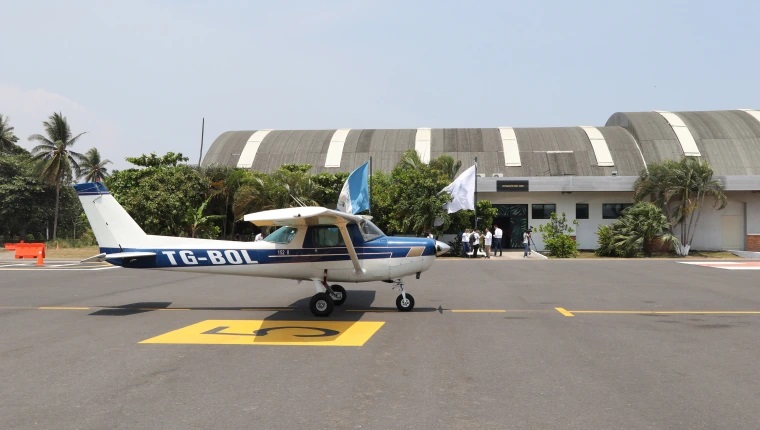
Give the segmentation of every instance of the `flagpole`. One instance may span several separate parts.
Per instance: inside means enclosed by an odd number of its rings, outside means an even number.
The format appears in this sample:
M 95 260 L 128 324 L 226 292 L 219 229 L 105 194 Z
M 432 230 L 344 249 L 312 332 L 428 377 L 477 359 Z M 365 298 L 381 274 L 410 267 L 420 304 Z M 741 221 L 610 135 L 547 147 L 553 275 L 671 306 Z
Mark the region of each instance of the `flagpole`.
M 368 211 L 370 216 L 371 216 L 371 203 L 372 183 L 372 156 L 370 156 L 369 159 L 369 188 L 368 193 L 369 207 Z
M 474 203 L 475 223 L 474 221 L 475 229 L 477 229 L 477 219 L 478 221 L 477 214 L 477 208 L 476 203 L 477 203 L 476 199 L 477 193 L 477 177 L 478 179 L 477 172 L 478 167 L 477 162 L 477 155 L 475 158 L 475 183 L 474 194 L 473 199 Z

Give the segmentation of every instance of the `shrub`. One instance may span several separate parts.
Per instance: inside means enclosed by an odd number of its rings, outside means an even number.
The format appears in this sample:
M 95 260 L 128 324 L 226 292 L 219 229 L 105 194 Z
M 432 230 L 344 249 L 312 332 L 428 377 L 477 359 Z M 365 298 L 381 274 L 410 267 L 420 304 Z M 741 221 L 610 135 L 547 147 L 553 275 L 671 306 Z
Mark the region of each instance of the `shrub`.
M 598 237 L 599 248 L 595 251 L 597 255 L 603 256 L 622 257 L 630 258 L 641 254 L 651 257 L 653 241 L 656 239 L 671 246 L 677 245 L 678 241 L 673 235 L 668 232 L 668 222 L 661 210 L 653 204 L 648 202 L 640 202 L 624 210 L 621 217 L 608 226 L 600 226 L 597 233 Z
M 551 214 L 549 223 L 544 225 L 539 226 L 538 230 L 542 233 L 542 237 L 546 248 L 550 252 L 552 256 L 559 258 L 574 258 L 579 254 L 577 242 L 568 234 L 575 232 L 567 223 L 564 211 L 559 218 L 555 212 Z M 573 220 L 573 224 L 578 225 L 577 220 Z

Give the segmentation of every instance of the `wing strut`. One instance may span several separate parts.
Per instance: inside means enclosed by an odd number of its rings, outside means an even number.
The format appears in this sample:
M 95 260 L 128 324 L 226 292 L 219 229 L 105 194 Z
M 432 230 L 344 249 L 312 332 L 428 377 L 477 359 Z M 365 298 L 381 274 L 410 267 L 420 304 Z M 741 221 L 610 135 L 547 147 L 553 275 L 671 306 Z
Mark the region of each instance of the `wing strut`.
M 336 224 L 340 231 L 354 267 L 354 274 L 361 276 L 366 273 L 366 270 L 360 266 L 357 254 L 354 247 L 346 226 L 347 222 L 345 220 L 341 220 L 336 222 Z

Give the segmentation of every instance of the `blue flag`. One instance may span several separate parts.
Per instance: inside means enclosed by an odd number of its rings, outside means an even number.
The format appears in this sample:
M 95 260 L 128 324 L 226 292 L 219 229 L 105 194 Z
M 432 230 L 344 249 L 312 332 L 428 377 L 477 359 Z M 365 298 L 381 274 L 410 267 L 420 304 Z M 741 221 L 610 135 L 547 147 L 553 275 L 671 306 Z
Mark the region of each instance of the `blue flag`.
M 337 210 L 348 213 L 356 214 L 369 209 L 368 170 L 369 162 L 365 162 L 350 174 L 342 189 L 338 199 Z

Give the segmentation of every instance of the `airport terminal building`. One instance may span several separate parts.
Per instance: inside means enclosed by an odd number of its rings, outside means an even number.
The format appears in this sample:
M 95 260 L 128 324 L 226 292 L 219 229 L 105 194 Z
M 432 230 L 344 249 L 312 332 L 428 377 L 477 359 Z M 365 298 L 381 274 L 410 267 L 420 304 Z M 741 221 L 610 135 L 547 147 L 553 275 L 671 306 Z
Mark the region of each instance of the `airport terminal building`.
M 523 226 L 545 224 L 551 212 L 565 213 L 569 221 L 579 220 L 576 236 L 580 249 L 594 249 L 598 246 L 596 233 L 599 225 L 611 223 L 632 201 L 632 187 L 640 172 L 653 163 L 693 156 L 706 159 L 714 171 L 714 178 L 723 182 L 730 204 L 723 210 L 713 210 L 711 201 L 704 206 L 692 250 L 737 250 L 760 251 L 760 110 L 741 110 L 690 112 L 619 112 L 612 115 L 603 126 L 528 128 L 503 127 L 458 129 L 434 128 L 400 129 L 275 130 L 226 131 L 215 140 L 203 160 L 203 166 L 217 164 L 270 172 L 288 163 L 313 165 L 313 172 L 349 172 L 372 157 L 374 171 L 391 171 L 407 149 L 415 149 L 424 162 L 447 153 L 463 163 L 463 170 L 478 159 L 477 200 L 490 200 L 499 212 L 496 222 L 504 229 L 512 247 L 519 247 Z M 533 236 L 539 249 L 544 247 L 538 234 Z

